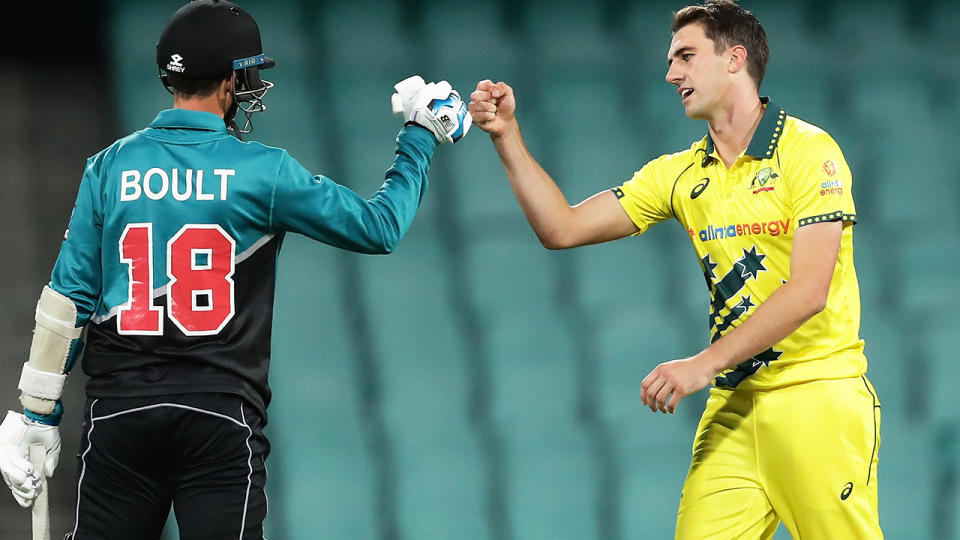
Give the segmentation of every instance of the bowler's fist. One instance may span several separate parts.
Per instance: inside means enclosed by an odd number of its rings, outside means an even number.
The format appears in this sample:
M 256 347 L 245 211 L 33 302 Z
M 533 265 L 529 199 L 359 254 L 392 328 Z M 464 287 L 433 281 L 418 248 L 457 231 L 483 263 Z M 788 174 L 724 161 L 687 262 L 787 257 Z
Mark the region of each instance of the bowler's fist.
M 492 138 L 497 138 L 501 136 L 515 124 L 515 115 L 516 103 L 513 90 L 510 86 L 503 82 L 494 83 L 488 79 L 479 82 L 475 91 L 470 94 L 471 100 L 469 110 L 475 124 L 482 130 L 489 133 Z

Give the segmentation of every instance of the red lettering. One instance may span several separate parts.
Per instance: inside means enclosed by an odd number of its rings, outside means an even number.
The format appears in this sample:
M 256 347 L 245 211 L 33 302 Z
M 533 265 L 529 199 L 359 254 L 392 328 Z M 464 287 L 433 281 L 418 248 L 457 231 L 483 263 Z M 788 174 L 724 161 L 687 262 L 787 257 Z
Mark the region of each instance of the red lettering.
M 213 335 L 218 333 L 234 315 L 234 283 L 233 279 L 235 243 L 218 225 L 186 225 L 168 242 L 168 274 L 170 278 L 168 298 L 169 316 L 186 335 Z M 197 255 L 202 255 L 203 263 L 197 264 Z
M 119 240 L 119 249 L 120 261 L 128 266 L 128 301 L 117 309 L 117 332 L 123 335 L 162 335 L 162 327 L 163 307 L 153 306 L 152 287 L 153 289 L 152 223 L 136 223 L 127 225 Z
M 235 241 L 217 225 L 186 225 L 167 243 L 167 271 L 170 281 L 167 288 L 168 316 L 186 335 L 210 335 L 218 333 L 234 315 L 234 284 L 233 280 Z M 152 285 L 153 281 L 153 232 L 151 223 L 128 224 L 119 241 L 120 262 L 128 265 L 128 301 L 119 307 L 117 317 L 118 333 L 128 335 L 163 335 L 163 307 L 153 305 Z

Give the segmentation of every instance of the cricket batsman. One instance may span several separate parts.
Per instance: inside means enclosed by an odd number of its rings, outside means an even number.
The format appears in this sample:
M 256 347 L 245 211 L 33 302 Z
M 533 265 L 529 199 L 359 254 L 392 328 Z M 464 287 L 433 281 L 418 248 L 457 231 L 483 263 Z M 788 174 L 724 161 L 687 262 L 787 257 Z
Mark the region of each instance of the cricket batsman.
M 408 229 L 426 190 L 429 164 L 438 144 L 460 140 L 472 123 L 464 103 L 447 82 L 428 83 L 415 76 L 398 83 L 391 105 L 406 122 L 396 138 L 396 156 L 379 190 L 368 200 L 323 175 L 313 175 L 284 150 L 239 139 L 252 129 L 251 116 L 266 109 L 263 99 L 273 84 L 260 76 L 276 62 L 264 54 L 258 25 L 250 14 L 227 0 L 196 0 L 176 11 L 160 35 L 155 52 L 160 78 L 173 97 L 173 109 L 160 111 L 148 127 L 122 138 L 87 161 L 69 226 L 48 285 L 40 293 L 31 350 L 18 384 L 23 412 L 8 411 L 0 427 L 0 472 L 16 500 L 26 508 L 35 499 L 41 475 L 52 476 L 59 460 L 62 385 L 82 352 L 82 370 L 88 375 L 73 540 L 158 539 L 172 503 L 182 539 L 262 539 L 267 503 L 264 488 L 269 444 L 263 433 L 271 391 L 267 383 L 276 264 L 285 232 L 295 232 L 340 249 L 373 254 L 391 253 Z M 35 470 L 27 459 L 30 444 L 42 444 L 47 451 L 42 470 Z

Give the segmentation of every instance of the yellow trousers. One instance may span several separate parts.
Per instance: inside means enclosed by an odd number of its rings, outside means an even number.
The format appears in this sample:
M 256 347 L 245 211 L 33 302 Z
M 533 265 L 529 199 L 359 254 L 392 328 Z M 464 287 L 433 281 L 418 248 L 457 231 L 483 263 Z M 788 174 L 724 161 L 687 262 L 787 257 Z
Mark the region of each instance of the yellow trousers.
M 880 403 L 872 386 L 865 377 L 821 380 L 765 391 L 741 391 L 712 388 L 694 440 L 693 457 L 679 505 L 676 540 L 771 539 L 781 520 L 795 540 L 870 540 L 883 538 L 878 517 L 877 465 L 880 442 Z

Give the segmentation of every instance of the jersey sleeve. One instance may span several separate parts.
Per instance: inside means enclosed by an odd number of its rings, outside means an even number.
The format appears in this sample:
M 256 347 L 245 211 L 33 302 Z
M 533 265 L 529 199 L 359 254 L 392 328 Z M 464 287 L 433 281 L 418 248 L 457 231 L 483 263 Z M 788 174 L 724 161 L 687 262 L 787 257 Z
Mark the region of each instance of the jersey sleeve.
M 429 131 L 417 126 L 405 126 L 397 137 L 396 157 L 391 167 L 386 171 L 384 183 L 370 199 L 365 199 L 350 189 L 322 175 L 314 176 L 292 157 L 284 153 L 274 192 L 269 225 L 275 230 L 292 231 L 336 247 L 363 253 L 390 253 L 410 226 L 428 185 L 427 173 L 437 143 Z
M 80 185 L 73 210 L 60 251 L 51 275 L 50 288 L 70 298 L 77 307 L 77 316 L 76 327 L 84 326 L 97 307 L 100 297 L 102 285 L 101 251 L 102 245 L 102 212 L 98 176 L 97 172 L 98 162 L 97 158 L 91 158 L 87 163 Z
M 827 133 L 821 133 L 804 142 L 804 147 L 794 153 L 798 157 L 791 167 L 785 170 L 790 186 L 793 208 L 792 218 L 798 227 L 822 222 L 839 221 L 856 223 L 856 213 L 851 191 L 852 177 L 850 170 L 837 143 Z
M 625 211 L 638 229 L 638 234 L 644 232 L 651 226 L 674 216 L 670 201 L 669 193 L 664 193 L 663 177 L 664 161 L 667 155 L 649 162 L 629 179 L 618 187 L 612 189 Z

